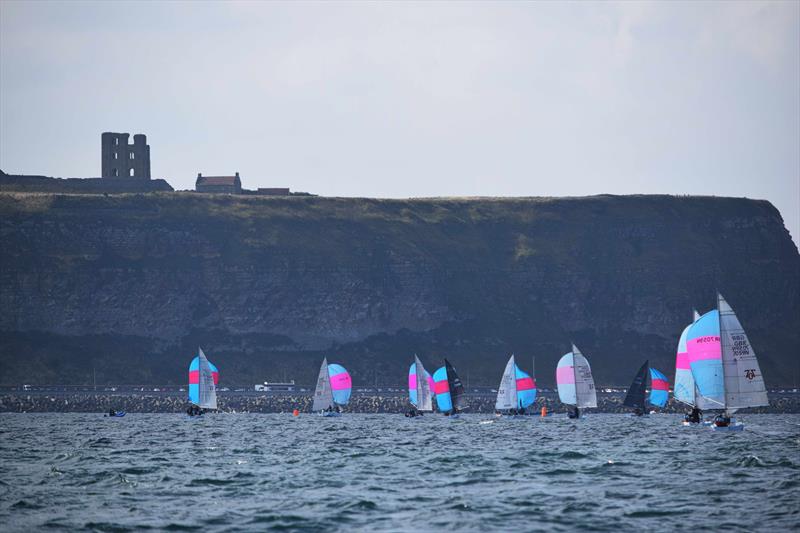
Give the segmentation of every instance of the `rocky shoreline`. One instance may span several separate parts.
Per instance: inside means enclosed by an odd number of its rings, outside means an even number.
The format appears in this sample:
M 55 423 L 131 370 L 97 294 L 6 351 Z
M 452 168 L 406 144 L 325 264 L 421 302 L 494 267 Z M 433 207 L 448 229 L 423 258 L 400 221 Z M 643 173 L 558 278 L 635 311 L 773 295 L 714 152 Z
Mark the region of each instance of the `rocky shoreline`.
M 180 413 L 186 410 L 188 403 L 183 396 L 135 394 L 91 394 L 87 393 L 43 394 L 7 393 L 0 395 L 0 413 L 75 412 L 106 412 L 110 409 L 132 413 Z M 287 395 L 220 395 L 218 402 L 220 411 L 235 413 L 287 413 L 297 409 L 301 412 L 307 413 L 311 411 L 312 397 L 308 395 Z M 344 411 L 356 413 L 404 413 L 410 408 L 407 397 L 400 395 L 354 395 Z M 800 394 L 771 395 L 769 407 L 746 410 L 753 413 L 800 413 Z M 612 413 L 630 412 L 622 406 L 623 395 L 619 394 L 601 394 L 598 398 L 598 408 L 593 412 Z M 465 412 L 472 413 L 494 413 L 494 398 L 486 395 L 477 396 L 467 395 Z M 547 407 L 548 412 L 566 412 L 565 406 L 559 402 L 556 394 L 540 394 L 531 411 L 538 414 L 542 407 Z M 659 411 L 667 413 L 682 413 L 687 410 L 684 405 L 670 400 L 666 407 Z

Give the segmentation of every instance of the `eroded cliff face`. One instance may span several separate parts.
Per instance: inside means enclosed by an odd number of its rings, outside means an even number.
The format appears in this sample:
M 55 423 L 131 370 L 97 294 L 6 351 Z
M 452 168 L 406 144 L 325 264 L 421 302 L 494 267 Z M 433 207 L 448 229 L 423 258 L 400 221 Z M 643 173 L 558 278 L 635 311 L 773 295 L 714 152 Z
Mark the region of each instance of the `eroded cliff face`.
M 414 351 L 433 369 L 447 355 L 474 384 L 495 384 L 505 359 L 513 350 L 522 361 L 534 355 L 540 384 L 550 385 L 556 361 L 573 340 L 591 360 L 596 378 L 603 383 L 626 383 L 645 357 L 669 374 L 673 371 L 674 346 L 694 307 L 703 312 L 714 306 L 716 289 L 727 298 L 746 327 L 770 384 L 788 384 L 797 378 L 800 343 L 800 257 L 777 211 L 767 202 L 746 199 L 648 196 L 547 199 L 452 199 L 394 200 L 316 198 L 245 198 L 171 193 L 142 195 L 90 196 L 0 194 L 2 265 L 0 273 L 0 381 L 88 382 L 94 367 L 101 382 L 181 383 L 196 344 L 201 344 L 231 383 L 247 384 L 287 376 L 311 383 L 322 353 L 347 365 L 358 383 L 401 384 Z

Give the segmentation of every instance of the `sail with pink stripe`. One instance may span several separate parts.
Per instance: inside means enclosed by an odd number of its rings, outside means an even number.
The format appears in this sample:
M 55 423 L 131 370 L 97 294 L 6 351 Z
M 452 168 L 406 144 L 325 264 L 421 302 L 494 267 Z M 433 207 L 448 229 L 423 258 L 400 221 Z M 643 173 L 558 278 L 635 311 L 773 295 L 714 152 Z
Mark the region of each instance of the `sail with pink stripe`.
M 217 399 L 215 381 L 211 366 L 201 348 L 198 348 L 198 394 L 197 401 L 192 403 L 203 409 L 217 409 Z
M 665 375 L 656 369 L 650 367 L 649 369 L 651 384 L 651 388 L 649 398 L 649 403 L 659 407 L 664 407 L 668 400 L 669 384 Z
M 346 405 L 349 401 L 352 389 L 352 381 L 351 377 L 344 367 L 338 364 L 327 362 L 327 358 L 324 358 L 321 365 L 313 400 L 312 411 L 323 411 L 331 409 L 339 410 L 338 406 Z
M 517 395 L 518 408 L 526 408 L 530 406 L 536 401 L 537 391 L 535 380 L 532 376 L 521 370 L 519 366 L 515 365 L 515 372 Z
M 198 354 L 191 362 L 189 368 L 189 375 L 188 396 L 191 403 L 199 406 L 201 402 L 201 377 L 200 354 L 205 355 L 200 347 L 198 347 Z M 217 367 L 205 358 L 210 370 L 214 387 L 218 386 L 219 378 L 219 373 Z M 203 397 L 206 397 L 205 392 Z
M 689 357 L 687 345 L 687 338 L 689 331 L 692 326 L 700 317 L 696 310 L 694 313 L 694 321 L 685 327 L 679 339 L 676 357 L 676 368 L 673 394 L 676 400 L 691 406 L 696 406 L 696 387 L 689 361 Z
M 695 405 L 704 410 L 709 409 L 724 409 L 724 378 L 722 364 L 722 350 L 720 338 L 719 312 L 715 309 L 704 314 L 691 326 L 687 335 L 687 350 L 689 363 L 696 387 Z
M 433 378 L 425 369 L 419 358 L 415 354 L 415 361 L 410 366 L 408 378 L 409 400 L 419 411 L 433 411 L 432 401 L 434 386 Z
M 562 403 L 576 406 L 580 408 L 597 407 L 596 390 L 589 363 L 573 343 L 571 352 L 564 355 L 558 362 L 556 374 L 559 397 Z
M 443 413 L 455 414 L 463 407 L 464 387 L 459 377 L 451 363 L 445 358 L 444 365 L 435 371 L 433 375 L 435 394 L 438 410 Z
M 330 385 L 334 402 L 339 405 L 347 405 L 351 396 L 352 386 L 352 381 L 351 377 L 344 367 L 335 363 L 328 364 L 328 371 L 330 378 Z
M 534 403 L 536 396 L 536 387 L 533 378 L 518 367 L 515 362 L 515 357 L 513 354 L 509 359 L 505 368 L 498 390 L 495 409 L 502 411 L 514 409 L 523 409 L 528 407 Z

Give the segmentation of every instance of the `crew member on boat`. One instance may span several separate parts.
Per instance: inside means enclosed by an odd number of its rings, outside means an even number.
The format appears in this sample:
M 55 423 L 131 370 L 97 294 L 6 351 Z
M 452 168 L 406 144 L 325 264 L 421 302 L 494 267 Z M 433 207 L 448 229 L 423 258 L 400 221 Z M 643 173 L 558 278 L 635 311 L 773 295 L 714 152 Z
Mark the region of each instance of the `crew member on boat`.
M 713 422 L 716 427 L 728 427 L 731 421 L 727 414 L 720 414 L 715 417 Z

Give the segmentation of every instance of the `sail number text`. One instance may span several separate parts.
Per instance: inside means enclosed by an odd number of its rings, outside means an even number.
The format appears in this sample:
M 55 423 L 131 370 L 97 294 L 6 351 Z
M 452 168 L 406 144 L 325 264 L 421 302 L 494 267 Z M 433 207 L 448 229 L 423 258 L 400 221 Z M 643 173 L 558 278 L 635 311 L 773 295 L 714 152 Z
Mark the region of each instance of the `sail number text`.
M 733 356 L 737 357 L 750 355 L 750 349 L 748 341 L 746 336 L 739 334 L 731 335 Z

